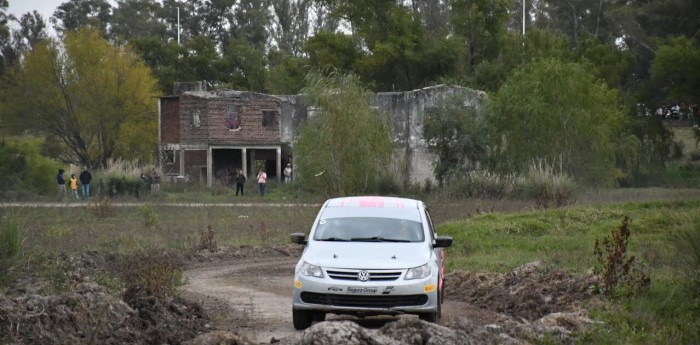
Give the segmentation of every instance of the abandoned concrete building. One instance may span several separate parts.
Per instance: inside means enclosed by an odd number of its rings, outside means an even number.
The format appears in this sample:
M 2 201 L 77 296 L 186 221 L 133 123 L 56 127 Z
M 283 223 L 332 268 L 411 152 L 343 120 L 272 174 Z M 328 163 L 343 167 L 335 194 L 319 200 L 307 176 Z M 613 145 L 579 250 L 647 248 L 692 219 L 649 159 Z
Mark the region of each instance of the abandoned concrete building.
M 163 175 L 170 180 L 182 179 L 209 184 L 230 183 L 238 170 L 243 171 L 247 177 L 256 177 L 257 169 L 264 168 L 269 177 L 279 182 L 284 168 L 288 163 L 293 165 L 295 140 L 300 124 L 314 113 L 313 109 L 305 104 L 303 95 L 276 96 L 243 91 L 217 90 L 208 91 L 205 82 L 175 83 L 173 95 L 160 97 L 158 105 L 159 121 L 159 145 Z M 407 92 L 392 92 L 376 93 L 371 105 L 381 112 L 388 113 L 392 120 L 392 136 L 396 146 L 397 158 L 405 172 L 406 181 L 421 182 L 433 178 L 432 165 L 435 158 L 429 151 L 421 135 L 423 115 L 441 98 L 448 94 L 458 93 L 464 96 L 464 106 L 479 110 L 485 92 L 455 86 L 440 85 Z

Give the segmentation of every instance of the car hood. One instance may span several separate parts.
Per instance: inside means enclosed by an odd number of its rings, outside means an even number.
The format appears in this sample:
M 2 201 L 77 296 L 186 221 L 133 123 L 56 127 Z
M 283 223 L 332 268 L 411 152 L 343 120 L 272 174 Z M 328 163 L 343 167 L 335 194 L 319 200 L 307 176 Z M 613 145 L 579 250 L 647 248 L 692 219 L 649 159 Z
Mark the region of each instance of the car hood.
M 399 243 L 377 242 L 313 242 L 304 253 L 303 258 L 306 262 L 328 268 L 363 269 L 402 269 L 420 266 L 428 262 L 432 252 L 427 243 Z

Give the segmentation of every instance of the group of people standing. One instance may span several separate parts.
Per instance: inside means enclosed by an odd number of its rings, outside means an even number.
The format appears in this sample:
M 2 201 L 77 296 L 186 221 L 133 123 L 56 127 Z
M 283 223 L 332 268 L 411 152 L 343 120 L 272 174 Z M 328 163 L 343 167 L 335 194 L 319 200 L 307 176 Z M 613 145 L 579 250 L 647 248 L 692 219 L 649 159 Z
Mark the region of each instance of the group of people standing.
M 268 177 L 264 169 L 260 169 L 256 177 L 258 185 L 259 196 L 264 196 L 267 189 L 267 181 Z M 236 186 L 236 196 L 240 195 L 243 196 L 244 194 L 244 185 L 246 181 L 246 177 L 242 170 L 238 170 L 235 178 Z M 292 168 L 289 162 L 283 171 L 283 183 L 288 183 L 292 181 Z
M 664 105 L 657 108 L 654 114 L 656 116 L 663 120 L 680 121 L 688 120 L 692 120 L 693 124 L 693 127 L 700 127 L 700 106 L 696 104 L 687 105 L 683 103 L 680 104 Z
M 87 166 L 84 167 L 78 178 L 75 173 L 71 174 L 69 179 L 67 181 L 64 176 L 65 170 L 59 168 L 56 178 L 59 196 L 62 199 L 66 197 L 68 188 L 71 192 L 71 197 L 77 200 L 80 199 L 78 191 L 78 186 L 82 186 L 82 193 L 83 199 L 87 200 L 90 196 L 90 183 L 92 179 L 92 175 L 89 171 Z

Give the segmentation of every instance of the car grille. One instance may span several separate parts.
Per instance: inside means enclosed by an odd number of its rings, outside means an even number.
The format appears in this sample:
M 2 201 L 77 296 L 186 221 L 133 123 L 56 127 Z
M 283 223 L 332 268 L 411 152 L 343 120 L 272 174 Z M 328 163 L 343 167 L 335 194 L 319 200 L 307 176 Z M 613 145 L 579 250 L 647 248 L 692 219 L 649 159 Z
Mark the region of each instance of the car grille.
M 425 305 L 428 301 L 428 296 L 424 294 L 416 295 L 384 295 L 380 296 L 374 295 L 351 295 L 325 294 L 306 292 L 302 292 L 300 296 L 302 301 L 305 303 L 327 305 L 343 307 L 383 308 L 404 307 Z
M 331 279 L 351 281 L 358 281 L 358 273 L 361 270 L 327 270 L 326 272 Z M 401 275 L 401 271 L 378 271 L 368 270 L 370 277 L 369 281 L 393 281 L 398 279 Z

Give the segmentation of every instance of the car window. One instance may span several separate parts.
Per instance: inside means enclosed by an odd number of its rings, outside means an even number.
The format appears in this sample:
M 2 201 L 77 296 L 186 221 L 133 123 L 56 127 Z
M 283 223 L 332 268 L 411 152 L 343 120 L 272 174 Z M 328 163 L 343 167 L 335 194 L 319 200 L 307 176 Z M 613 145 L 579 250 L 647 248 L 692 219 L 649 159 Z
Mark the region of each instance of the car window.
M 431 242 L 434 242 L 435 237 L 437 236 L 433 224 L 430 214 L 427 208 L 426 207 L 425 212 L 426 220 L 428 224 L 430 231 L 429 231 L 431 239 Z
M 420 222 L 403 219 L 371 217 L 347 217 L 341 218 L 320 219 L 316 227 L 314 234 L 313 239 L 319 241 L 364 240 L 387 240 L 401 242 L 420 242 L 424 241 L 424 234 Z

